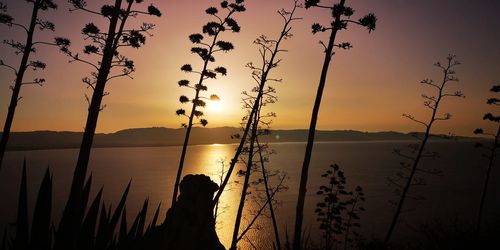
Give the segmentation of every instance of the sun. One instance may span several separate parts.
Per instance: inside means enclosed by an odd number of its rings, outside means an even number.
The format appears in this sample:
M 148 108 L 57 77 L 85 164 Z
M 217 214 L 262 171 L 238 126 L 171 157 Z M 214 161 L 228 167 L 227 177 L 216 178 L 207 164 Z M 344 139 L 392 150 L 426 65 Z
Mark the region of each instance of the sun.
M 223 102 L 220 100 L 216 101 L 209 101 L 209 103 L 207 105 L 209 110 L 213 111 L 218 112 L 222 111 L 224 108 Z

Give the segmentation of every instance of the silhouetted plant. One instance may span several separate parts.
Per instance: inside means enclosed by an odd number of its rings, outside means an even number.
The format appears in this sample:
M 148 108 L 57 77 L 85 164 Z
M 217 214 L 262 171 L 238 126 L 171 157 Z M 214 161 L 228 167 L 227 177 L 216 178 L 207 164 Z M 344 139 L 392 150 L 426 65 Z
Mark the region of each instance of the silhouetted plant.
M 75 244 L 69 249 L 79 249 L 83 250 L 94 249 L 143 249 L 139 246 L 132 247 L 134 242 L 139 240 L 156 228 L 156 224 L 158 219 L 160 204 L 158 207 L 149 225 L 145 228 L 148 203 L 148 199 L 146 199 L 142 208 L 136 217 L 132 226 L 127 230 L 126 219 L 125 205 L 131 183 L 129 182 L 118 204 L 112 214 L 111 206 L 106 206 L 104 202 L 101 198 L 103 189 L 101 188 L 88 209 L 83 215 L 84 218 L 76 236 Z M 57 235 L 59 231 L 54 227 L 54 223 L 51 219 L 52 207 L 52 176 L 47 168 L 40 186 L 33 212 L 33 220 L 29 223 L 28 212 L 28 184 L 26 170 L 26 161 L 24 161 L 18 203 L 16 223 L 16 232 L 14 238 L 8 238 L 6 230 L 4 236 L 2 250 L 10 249 L 14 250 L 21 249 L 40 249 L 44 250 L 55 249 L 62 244 L 66 243 L 66 239 L 54 238 L 53 234 Z M 89 197 L 90 190 L 92 185 L 92 176 L 90 176 L 83 189 L 82 196 L 86 203 Z M 120 218 L 121 220 L 119 234 L 118 240 L 115 233 Z M 12 244 L 5 244 L 10 241 Z
M 227 74 L 227 68 L 220 66 L 211 69 L 208 64 L 215 61 L 214 55 L 218 52 L 228 52 L 234 49 L 233 43 L 225 41 L 219 39 L 220 33 L 230 29 L 233 32 L 240 32 L 240 27 L 236 21 L 232 18 L 233 14 L 246 11 L 243 4 L 244 0 L 235 0 L 234 4 L 227 1 L 222 1 L 220 5 L 221 9 L 227 13 L 220 17 L 219 10 L 215 7 L 211 7 L 206 10 L 207 14 L 214 17 L 215 21 L 211 21 L 202 27 L 202 32 L 204 35 L 198 33 L 190 35 L 189 40 L 196 46 L 191 48 L 191 52 L 196 54 L 201 58 L 203 65 L 200 71 L 195 71 L 190 64 L 185 64 L 180 69 L 185 72 L 198 74 L 199 78 L 196 84 L 192 84 L 187 80 L 180 80 L 178 83 L 180 87 L 186 87 L 194 90 L 194 98 L 190 98 L 184 95 L 180 96 L 179 101 L 181 104 L 192 102 L 191 111 L 188 115 L 184 109 L 177 109 L 176 114 L 180 116 L 186 116 L 188 119 L 188 123 L 181 124 L 187 129 L 179 162 L 178 169 L 174 186 L 172 200 L 172 207 L 176 202 L 179 186 L 192 127 L 195 124 L 194 119 L 198 119 L 200 124 L 205 127 L 209 122 L 201 117 L 205 115 L 200 109 L 204 108 L 206 104 L 205 100 L 219 101 L 219 97 L 213 94 L 208 97 L 203 96 L 202 92 L 209 91 L 205 81 L 211 79 L 216 79 L 217 75 L 224 76 Z M 206 35 L 211 41 L 207 43 L 203 41 Z
M 258 139 L 262 136 L 270 136 L 270 127 L 272 120 L 277 115 L 273 112 L 263 113 L 262 109 L 271 104 L 277 102 L 276 91 L 274 87 L 270 86 L 264 91 L 264 98 L 262 98 L 257 111 L 255 115 L 253 124 L 257 124 L 257 127 L 252 126 L 252 130 L 251 135 L 247 142 L 247 146 L 243 148 L 240 160 L 243 164 L 247 166 L 247 170 L 239 170 L 238 175 L 246 177 L 249 170 L 248 178 L 243 181 L 243 187 L 247 189 L 245 193 L 246 198 L 245 202 L 252 200 L 256 205 L 250 207 L 257 207 L 258 209 L 254 211 L 250 211 L 250 209 L 246 209 L 247 214 L 243 216 L 243 211 L 244 203 L 240 203 L 239 211 L 241 211 L 241 217 L 245 217 L 252 213 L 253 217 L 244 229 L 232 232 L 237 236 L 236 242 L 239 242 L 250 229 L 260 229 L 255 225 L 258 218 L 266 212 L 265 208 L 269 207 L 269 214 L 273 227 L 275 241 L 272 245 L 277 249 L 281 249 L 281 245 L 275 212 L 275 207 L 279 205 L 279 201 L 274 198 L 276 193 L 285 191 L 289 188 L 283 183 L 287 175 L 283 171 L 277 170 L 271 172 L 267 165 L 269 161 L 269 155 L 277 153 L 266 143 L 260 143 Z M 250 114 L 256 97 L 243 91 L 243 107 Z M 270 183 L 272 179 L 276 179 L 277 185 L 273 187 Z M 247 115 L 242 120 L 242 127 L 246 124 Z M 269 79 L 269 81 L 274 81 L 281 82 L 281 79 Z M 254 87 L 251 92 L 258 92 L 258 88 Z M 254 142 L 250 141 L 254 136 Z M 251 159 L 249 153 L 253 153 Z M 261 178 L 257 173 L 262 174 Z M 244 238 L 250 241 L 249 237 Z M 243 231 L 238 235 L 239 231 Z
M 349 191 L 350 199 L 346 202 L 348 206 L 347 215 L 347 219 L 344 225 L 345 230 L 344 237 L 344 250 L 354 243 L 355 238 L 360 238 L 360 234 L 354 229 L 361 227 L 359 222 L 360 218 L 357 213 L 365 210 L 366 209 L 359 204 L 365 201 L 364 193 L 361 186 L 356 186 L 355 191 Z M 354 238 L 350 237 L 351 231 L 354 236 Z
M 28 208 L 28 184 L 26 166 L 26 160 L 24 160 L 19 192 L 17 212 L 17 216 L 15 224 L 16 230 L 15 235 L 13 239 L 9 239 L 7 235 L 7 227 L 4 236 L 2 249 L 37 249 L 46 250 L 51 249 L 52 235 L 51 221 L 52 203 L 52 178 L 48 168 L 47 168 L 39 189 L 33 212 L 33 218 L 31 224 L 29 223 Z M 7 242 L 12 242 L 8 244 Z
M 21 98 L 20 93 L 22 85 L 38 85 L 42 86 L 45 82 L 45 78 L 36 78 L 32 80 L 25 81 L 24 77 L 26 70 L 31 69 L 35 71 L 45 69 L 46 65 L 43 61 L 37 60 L 30 60 L 32 54 L 36 53 L 37 49 L 39 45 L 55 45 L 51 43 L 42 41 L 37 41 L 35 37 L 36 29 L 55 31 L 55 26 L 52 22 L 44 20 L 39 17 L 40 12 L 56 9 L 57 5 L 51 0 L 27 0 L 27 2 L 33 5 L 29 25 L 18 23 L 16 19 L 7 13 L 7 7 L 4 3 L 0 2 L 0 23 L 12 27 L 19 28 L 25 32 L 26 40 L 23 42 L 5 39 L 3 43 L 13 48 L 16 55 L 20 55 L 21 59 L 20 64 L 17 68 L 0 59 L 0 67 L 5 67 L 13 71 L 15 75 L 15 83 L 10 87 L 12 94 L 0 141 L 0 169 L 1 171 L 3 157 L 5 152 L 11 129 L 17 105 Z
M 257 67 L 252 63 L 248 63 L 247 67 L 251 69 L 252 73 L 252 77 L 255 81 L 257 86 L 252 88 L 254 95 L 243 91 L 243 106 L 248 111 L 242 121 L 243 129 L 243 135 L 241 138 L 240 145 L 232 161 L 225 181 L 227 181 L 241 153 L 247 154 L 243 161 L 246 166 L 246 170 L 240 170 L 240 174 L 244 176 L 240 200 L 235 221 L 231 245 L 230 249 L 236 249 L 238 241 L 243 237 L 239 237 L 240 226 L 244 207 L 247 197 L 251 174 L 258 166 L 253 159 L 258 152 L 262 153 L 263 147 L 258 147 L 257 142 L 258 134 L 264 132 L 259 125 L 263 124 L 268 127 L 270 121 L 263 121 L 262 118 L 276 116 L 273 112 L 266 114 L 261 114 L 262 107 L 276 101 L 275 92 L 275 88 L 268 86 L 266 90 L 265 85 L 267 81 L 281 81 L 269 77 L 270 70 L 278 66 L 282 59 L 276 59 L 276 55 L 284 50 L 279 48 L 281 41 L 291 37 L 290 29 L 291 31 L 290 23 L 295 20 L 294 13 L 299 6 L 298 1 L 294 1 L 294 5 L 291 11 L 279 10 L 278 14 L 283 18 L 284 22 L 283 27 L 277 40 L 268 39 L 264 34 L 253 42 L 259 46 L 259 50 L 262 60 L 261 66 Z M 267 176 L 265 176 L 265 182 L 267 193 L 266 203 L 271 207 L 273 203 L 267 180 Z M 262 157 L 262 161 L 258 161 L 264 169 L 263 174 L 267 175 L 267 171 L 264 166 L 264 160 Z M 275 240 L 279 243 L 279 238 L 277 232 L 275 232 Z M 219 195 L 226 184 L 223 183 L 218 194 Z M 273 216 L 273 223 L 275 223 L 275 217 Z M 250 137 L 246 138 L 249 131 Z M 271 210 L 272 215 L 275 212 Z M 219 198 L 216 196 L 215 201 Z
M 264 36 L 262 36 L 254 42 L 261 48 L 259 49 L 262 60 L 262 66 L 253 70 L 252 75 L 253 79 L 259 84 L 256 88 L 257 92 L 251 111 L 246 116 L 246 123 L 242 132 L 242 135 L 237 135 L 233 138 L 240 139 L 240 142 L 232 159 L 225 178 L 213 200 L 213 207 L 217 203 L 230 179 L 237 162 L 239 161 L 240 155 L 243 151 L 245 145 L 248 141 L 247 139 L 248 135 L 252 130 L 252 125 L 266 89 L 266 83 L 270 80 L 268 77 L 272 69 L 278 67 L 281 60 L 276 57 L 280 52 L 284 52 L 285 50 L 280 49 L 281 42 L 291 36 L 290 32 L 291 28 L 289 25 L 293 21 L 298 19 L 293 17 L 290 12 L 280 12 L 284 20 L 284 25 L 279 37 L 277 40 L 268 39 Z M 253 138 L 249 141 L 255 141 Z M 296 1 L 294 5 L 298 5 Z
M 428 122 L 424 122 L 409 114 L 403 114 L 404 117 L 424 126 L 425 130 L 421 138 L 417 133 L 415 137 L 421 141 L 415 145 L 410 145 L 411 150 L 411 154 L 406 154 L 399 150 L 394 151 L 396 154 L 410 161 L 410 163 L 401 163 L 403 168 L 411 172 L 407 175 L 402 172 L 398 173 L 397 177 L 404 184 L 398 184 L 398 181 L 390 179 L 389 180 L 403 189 L 400 195 L 394 215 L 384 241 L 386 245 L 391 237 L 394 229 L 411 186 L 424 184 L 423 179 L 416 176 L 416 172 L 435 174 L 439 172 L 425 169 L 419 167 L 419 163 L 422 158 L 434 158 L 438 156 L 436 153 L 429 153 L 425 151 L 426 145 L 431 135 L 431 129 L 435 122 L 449 120 L 452 114 L 446 113 L 442 115 L 438 114 L 439 106 L 444 98 L 451 97 L 459 97 L 464 98 L 464 94 L 460 91 L 448 92 L 446 88 L 449 84 L 458 81 L 454 67 L 460 64 L 456 59 L 456 55 L 449 55 L 446 59 L 446 63 L 442 64 L 438 62 L 433 65 L 437 67 L 442 71 L 443 79 L 438 83 L 434 83 L 434 81 L 429 79 L 422 80 L 421 83 L 436 89 L 437 93 L 434 95 L 421 94 L 424 101 L 424 107 L 431 109 L 431 116 Z
M 357 21 L 350 20 L 354 13 L 352 8 L 345 5 L 346 0 L 341 0 L 339 3 L 332 6 L 327 6 L 321 5 L 319 0 L 305 0 L 305 9 L 313 7 L 326 9 L 330 11 L 333 19 L 327 26 L 318 23 L 312 24 L 312 33 L 325 32 L 329 31 L 330 35 L 327 44 L 322 41 L 319 42 L 324 48 L 325 55 L 319 83 L 312 113 L 308 136 L 308 140 L 303 163 L 297 203 L 294 236 L 293 249 L 297 250 L 301 249 L 301 241 L 303 214 L 305 200 L 309 166 L 313 148 L 317 120 L 320 106 L 329 66 L 334 54 L 334 48 L 347 49 L 353 48 L 349 42 L 336 43 L 336 36 L 338 32 L 347 28 L 349 24 L 355 24 L 367 28 L 369 32 L 375 30 L 377 19 L 373 13 L 368 14 Z
M 217 160 L 217 163 L 220 164 L 221 168 L 216 175 L 217 175 L 219 183 L 219 185 L 222 183 L 225 177 L 227 172 L 226 167 L 226 159 L 224 158 L 222 158 Z M 222 206 L 220 200 L 215 204 L 214 213 L 214 219 L 216 223 L 217 224 L 221 224 L 217 222 L 217 217 L 220 215 L 225 212 L 225 210 L 229 207 L 228 205 Z
M 113 5 L 104 4 L 99 12 L 88 8 L 86 1 L 82 0 L 69 0 L 74 8 L 69 11 L 82 11 L 97 17 L 104 17 L 108 22 L 107 30 L 102 30 L 95 24 L 90 22 L 81 30 L 85 40 L 91 41 L 88 45 L 84 46 L 83 53 L 91 57 L 85 60 L 80 53 L 72 52 L 69 48 L 70 40 L 56 37 L 55 41 L 60 47 L 62 52 L 70 58 L 70 62 L 78 61 L 89 66 L 94 70 L 89 77 L 85 77 L 81 80 L 92 90 L 92 97 L 87 99 L 89 106 L 87 120 L 73 178 L 69 197 L 59 226 L 55 249 L 68 249 L 73 245 L 82 222 L 86 202 L 82 193 L 83 184 L 85 181 L 90 153 L 100 111 L 105 107 L 101 104 L 104 96 L 108 94 L 105 90 L 106 85 L 110 80 L 120 77 L 130 77 L 131 73 L 135 71 L 135 66 L 134 62 L 120 53 L 119 49 L 125 47 L 139 48 L 146 42 L 146 36 L 155 26 L 150 23 L 144 23 L 138 28 L 127 28 L 126 24 L 129 18 L 135 18 L 143 14 L 155 16 L 161 16 L 160 11 L 151 4 L 146 11 L 135 10 L 131 7 L 136 3 L 141 3 L 143 0 L 115 0 Z M 112 217 L 112 223 L 117 224 L 117 218 Z M 92 56 L 98 60 L 91 60 Z
M 476 233 L 480 233 L 483 211 L 484 205 L 487 191 L 492 168 L 494 164 L 497 150 L 500 146 L 500 117 L 495 115 L 491 113 L 488 113 L 483 116 L 483 120 L 486 120 L 497 124 L 497 130 L 496 134 L 492 133 L 485 132 L 484 129 L 479 128 L 474 130 L 475 134 L 485 135 L 493 139 L 493 144 L 486 146 L 481 143 L 477 143 L 476 146 L 485 148 L 488 151 L 485 153 L 481 155 L 488 159 L 488 165 L 486 173 L 484 185 L 482 190 L 481 199 L 479 206 L 476 225 Z M 500 101 L 496 97 L 492 97 L 487 100 L 487 104 L 496 106 L 500 106 Z M 496 93 L 500 92 L 500 85 L 494 85 L 490 90 L 491 92 Z
M 289 189 L 284 182 L 288 177 L 287 175 L 283 173 L 273 175 L 277 177 L 277 183 L 274 187 L 268 186 L 269 196 L 263 197 L 259 200 L 264 203 L 257 203 L 257 208 L 248 223 L 244 229 L 240 230 L 241 232 L 237 238 L 237 242 L 239 242 L 244 238 L 250 241 L 246 234 L 253 229 L 261 229 L 254 226 L 260 217 L 265 214 L 265 210 L 267 207 L 269 208 L 275 236 L 275 241 L 273 244 L 273 248 L 278 249 L 282 248 L 276 242 L 280 242 L 279 231 L 277 231 L 277 223 L 275 215 L 273 219 L 274 209 L 279 205 L 279 201 L 275 199 L 276 194 L 285 191 Z M 263 183 L 263 180 L 259 181 Z
M 365 210 L 359 203 L 365 200 L 361 186 L 357 186 L 354 191 L 346 191 L 346 178 L 343 171 L 341 171 L 338 165 L 329 165 L 329 169 L 321 176 L 327 179 L 327 185 L 321 185 L 317 194 L 323 197 L 323 200 L 317 203 L 315 212 L 320 223 L 320 228 L 324 242 L 324 249 L 335 249 L 344 244 L 344 249 L 347 249 L 348 245 L 353 243 L 353 239 L 349 236 L 352 232 L 355 236 L 360 235 L 355 231 L 350 230 L 353 227 L 360 227 L 358 212 Z M 343 238 L 340 237 L 344 234 Z

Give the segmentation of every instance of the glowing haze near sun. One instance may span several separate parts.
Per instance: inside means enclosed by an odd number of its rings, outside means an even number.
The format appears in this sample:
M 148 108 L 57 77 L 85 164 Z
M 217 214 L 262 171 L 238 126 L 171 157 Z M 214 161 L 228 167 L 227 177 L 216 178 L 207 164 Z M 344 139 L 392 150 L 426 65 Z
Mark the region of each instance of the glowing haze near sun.
M 453 115 L 452 120 L 436 124 L 434 132 L 472 135 L 473 128 L 491 125 L 482 121 L 482 115 L 493 110 L 484 103 L 492 85 L 500 83 L 500 76 L 497 72 L 500 67 L 500 16 L 496 13 L 500 8 L 500 1 L 483 1 L 473 4 L 466 0 L 421 1 L 391 0 L 366 1 L 347 1 L 356 10 L 355 18 L 372 11 L 379 19 L 376 30 L 370 34 L 361 28 L 351 27 L 338 35 L 338 42 L 350 41 L 353 45 L 353 49 L 336 53 L 330 68 L 319 116 L 318 129 L 326 130 L 347 129 L 366 131 L 421 131 L 422 127 L 400 117 L 402 113 L 410 113 L 422 120 L 427 120 L 430 114 L 422 105 L 421 93 L 431 90 L 418 83 L 427 77 L 439 80 L 439 71 L 431 65 L 451 53 L 455 53 L 463 64 L 455 69 L 460 80 L 451 90 L 462 90 L 468 98 L 461 100 L 449 100 L 442 108 Z M 125 49 L 122 54 L 134 60 L 137 70 L 131 79 L 124 78 L 111 81 L 105 90 L 111 94 L 104 98 L 105 108 L 99 118 L 97 132 L 112 132 L 127 128 L 160 126 L 178 128 L 185 121 L 174 113 L 179 108 L 188 108 L 177 101 L 180 95 L 192 95 L 184 88 L 179 88 L 177 82 L 182 79 L 194 80 L 192 75 L 180 71 L 181 66 L 188 63 L 199 68 L 199 59 L 190 52 L 191 44 L 188 39 L 189 34 L 201 32 L 201 26 L 211 19 L 204 12 L 211 5 L 218 6 L 218 1 L 185 0 L 181 1 L 156 1 L 152 2 L 159 7 L 163 14 L 161 18 L 143 18 L 135 23 L 152 22 L 157 26 L 142 49 Z M 241 107 L 241 92 L 250 90 L 254 85 L 249 69 L 244 67 L 249 62 L 259 63 L 259 55 L 253 40 L 263 33 L 273 39 L 281 29 L 281 18 L 275 10 L 291 7 L 291 0 L 246 0 L 247 11 L 234 17 L 242 27 L 240 33 L 225 32 L 220 39 L 234 43 L 235 51 L 217 54 L 213 67 L 224 66 L 229 71 L 226 76 L 207 82 L 209 93 L 221 96 L 221 103 L 208 102 L 205 112 L 209 127 L 229 126 L 238 127 L 244 112 Z M 80 80 L 93 70 L 79 63 L 68 63 L 68 59 L 54 48 L 39 48 L 33 60 L 40 59 L 47 63 L 47 70 L 27 73 L 27 78 L 44 77 L 47 81 L 43 87 L 25 86 L 14 120 L 13 131 L 49 130 L 82 131 L 87 115 L 85 96 L 89 91 Z M 279 56 L 283 61 L 270 77 L 283 79 L 282 83 L 276 83 L 278 102 L 268 107 L 266 112 L 275 112 L 278 116 L 273 120 L 272 129 L 308 128 L 324 55 L 318 41 L 326 38 L 326 34 L 312 35 L 311 23 L 329 23 L 329 11 L 300 9 L 297 14 L 302 20 L 296 22 L 292 29 L 293 37 L 283 42 L 283 49 L 289 50 Z M 69 2 L 60 0 L 58 9 L 43 16 L 56 24 L 56 32 L 43 32 L 44 36 L 35 38 L 49 40 L 56 35 L 71 38 L 73 50 L 80 51 L 87 42 L 82 39 L 81 28 L 90 21 L 88 13 L 76 12 L 68 13 Z M 9 86 L 15 77 L 7 68 L 0 68 L 0 119 L 5 119 L 11 93 Z M 26 1 L 4 0 L 10 14 L 22 23 L 27 23 L 29 15 Z M 0 25 L 1 38 L 23 40 L 23 31 Z M 20 59 L 7 46 L 0 46 L 1 60 L 17 66 Z M 88 1 L 89 6 L 97 10 L 104 1 Z M 104 19 L 93 20 L 104 30 Z M 147 8 L 148 0 L 141 7 Z

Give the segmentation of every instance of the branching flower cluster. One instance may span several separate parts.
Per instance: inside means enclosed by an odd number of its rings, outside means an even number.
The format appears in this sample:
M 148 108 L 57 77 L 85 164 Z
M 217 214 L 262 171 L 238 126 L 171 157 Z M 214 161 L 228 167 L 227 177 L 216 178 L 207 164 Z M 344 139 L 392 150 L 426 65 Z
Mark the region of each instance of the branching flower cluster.
M 194 90 L 194 97 L 190 98 L 184 94 L 179 97 L 179 102 L 182 104 L 192 102 L 191 112 L 187 113 L 185 109 L 179 109 L 175 111 L 178 116 L 184 116 L 188 118 L 188 122 L 181 125 L 187 128 L 180 159 L 172 197 L 172 206 L 176 204 L 177 195 L 183 168 L 191 131 L 193 125 L 199 124 L 205 127 L 208 123 L 207 119 L 202 118 L 205 114 L 200 110 L 206 106 L 206 100 L 219 101 L 219 97 L 213 94 L 208 97 L 201 94 L 209 90 L 204 81 L 212 79 L 216 79 L 218 75 L 223 76 L 227 75 L 227 69 L 221 66 L 213 67 L 209 67 L 209 63 L 215 62 L 215 54 L 219 52 L 229 52 L 235 48 L 231 42 L 220 40 L 219 35 L 223 32 L 230 30 L 237 33 L 241 29 L 237 22 L 232 18 L 233 14 L 243 12 L 247 9 L 243 5 L 244 0 L 235 0 L 234 4 L 223 0 L 220 4 L 221 11 L 225 13 L 224 15 L 219 13 L 219 9 L 215 7 L 209 7 L 205 12 L 215 20 L 210 21 L 202 27 L 202 34 L 198 33 L 190 35 L 189 39 L 195 46 L 191 48 L 191 52 L 199 56 L 203 63 L 201 70 L 194 70 L 191 64 L 186 64 L 181 67 L 182 71 L 199 75 L 198 83 L 191 83 L 187 78 L 177 82 L 180 87 L 188 88 Z M 205 35 L 209 41 L 205 43 Z M 199 122 L 195 123 L 195 117 Z
M 57 9 L 57 5 L 51 0 L 26 0 L 32 7 L 31 18 L 28 25 L 20 23 L 13 17 L 7 13 L 7 6 L 2 2 L 0 2 L 0 23 L 13 28 L 19 28 L 25 32 L 25 42 L 14 40 L 4 39 L 3 43 L 13 48 L 15 54 L 21 57 L 19 66 L 15 67 L 0 58 L 0 68 L 4 67 L 12 71 L 15 75 L 15 81 L 10 87 L 12 94 L 0 141 L 0 169 L 1 169 L 3 157 L 5 153 L 7 143 L 9 139 L 10 132 L 18 103 L 23 98 L 20 95 L 21 89 L 23 85 L 38 85 L 42 86 L 45 82 L 45 78 L 35 78 L 31 80 L 24 80 L 26 70 L 31 69 L 34 71 L 46 69 L 46 65 L 43 61 L 37 60 L 31 60 L 31 55 L 37 52 L 38 45 L 56 45 L 50 42 L 38 41 L 35 35 L 36 30 L 46 30 L 55 31 L 55 26 L 52 22 L 44 20 L 38 17 L 42 11 Z
M 34 40 L 35 30 L 37 29 L 41 31 L 46 30 L 55 31 L 55 26 L 52 22 L 36 17 L 39 11 L 53 10 L 57 9 L 57 5 L 51 0 L 28 0 L 27 2 L 31 3 L 36 11 L 35 17 L 29 25 L 27 25 L 17 22 L 14 17 L 13 17 L 7 13 L 7 7 L 4 3 L 0 2 L 0 23 L 8 26 L 9 27 L 16 27 L 22 29 L 25 33 L 27 37 L 27 42 L 22 42 L 10 39 L 3 39 L 4 44 L 13 48 L 16 55 L 20 55 L 29 58 L 31 53 L 36 53 L 37 49 L 36 45 L 56 45 L 46 41 L 38 41 Z M 17 78 L 21 70 L 23 76 L 26 69 L 31 69 L 35 71 L 40 70 L 44 70 L 47 64 L 39 60 L 27 60 L 26 64 L 17 68 L 0 59 L 0 67 L 5 67 L 13 71 Z M 21 82 L 21 85 L 30 84 L 34 84 L 42 86 L 45 82 L 45 78 L 36 78 L 26 82 Z M 14 89 L 13 85 L 10 89 Z
M 133 3 L 141 3 L 143 0 L 127 0 L 126 8 L 120 8 L 110 5 L 103 5 L 99 11 L 92 10 L 87 7 L 86 1 L 82 0 L 69 0 L 73 7 L 70 11 L 82 11 L 94 15 L 104 17 L 111 22 L 116 22 L 118 29 L 110 32 L 101 30 L 96 24 L 92 22 L 88 23 L 82 28 L 81 32 L 85 40 L 91 42 L 84 46 L 82 51 L 84 55 L 80 52 L 74 52 L 69 49 L 70 44 L 70 40 L 59 37 L 55 39 L 55 43 L 59 46 L 61 51 L 69 57 L 71 62 L 77 61 L 88 65 L 95 70 L 89 76 L 82 78 L 82 82 L 90 89 L 95 90 L 99 74 L 102 64 L 102 59 L 111 55 L 113 59 L 109 67 L 103 70 L 110 72 L 105 81 L 121 77 L 127 77 L 132 78 L 131 75 L 135 70 L 135 66 L 134 61 L 121 54 L 118 49 L 125 47 L 139 48 L 146 43 L 146 36 L 152 36 L 150 31 L 154 29 L 155 25 L 151 23 L 144 23 L 140 26 L 132 29 L 125 27 L 126 21 L 130 18 L 135 18 L 141 15 L 148 15 L 160 17 L 161 13 L 157 8 L 151 5 L 144 11 L 132 9 Z M 97 60 L 90 58 L 94 55 L 97 56 Z M 90 99 L 86 95 L 86 98 L 90 106 Z M 105 91 L 103 95 L 110 94 Z M 113 72 L 114 68 L 119 70 Z
M 455 55 L 447 55 L 445 64 L 438 62 L 434 64 L 442 72 L 442 80 L 437 83 L 430 79 L 421 80 L 421 83 L 434 89 L 436 93 L 434 95 L 422 94 L 424 100 L 423 105 L 431 111 L 431 118 L 426 122 L 420 120 L 414 116 L 409 114 L 403 114 L 402 116 L 414 122 L 423 126 L 425 130 L 423 133 L 413 133 L 413 137 L 417 138 L 418 143 L 409 144 L 409 153 L 399 149 L 394 150 L 395 154 L 404 159 L 400 164 L 403 168 L 397 172 L 395 177 L 391 177 L 387 178 L 390 184 L 395 186 L 395 193 L 398 197 L 398 202 L 391 202 L 396 206 L 396 210 L 390 226 L 385 238 L 386 245 L 391 237 L 406 199 L 411 198 L 422 201 L 423 197 L 415 194 L 411 195 L 409 193 L 410 187 L 425 185 L 425 180 L 422 174 L 440 175 L 442 170 L 436 169 L 428 169 L 422 168 L 419 164 L 422 159 L 427 158 L 438 158 L 440 155 L 436 152 L 430 152 L 426 149 L 426 145 L 431 135 L 432 126 L 437 122 L 448 120 L 453 116 L 448 113 L 440 114 L 439 107 L 443 100 L 452 97 L 465 98 L 464 94 L 460 91 L 450 92 L 447 87 L 452 83 L 458 82 L 454 68 L 460 64 Z
M 366 28 L 370 32 L 376 30 L 376 24 L 377 20 L 376 16 L 372 12 L 360 18 L 357 21 L 349 19 L 354 15 L 354 9 L 344 4 L 345 1 L 341 1 L 341 3 L 335 4 L 332 6 L 321 5 L 320 0 L 305 0 L 305 8 L 307 9 L 312 7 L 317 8 L 329 9 L 334 19 L 331 23 L 327 25 L 318 23 L 315 23 L 311 26 L 313 34 L 334 30 L 339 31 L 347 29 L 349 24 L 354 24 L 362 26 Z M 351 49 L 353 45 L 349 42 L 342 42 L 332 45 L 335 47 L 343 49 Z M 320 40 L 320 44 L 324 47 L 325 52 L 329 51 L 328 50 L 328 45 L 321 41 Z
M 270 71 L 277 67 L 282 60 L 277 58 L 279 53 L 287 51 L 280 48 L 281 42 L 292 37 L 290 23 L 295 20 L 300 19 L 294 17 L 295 10 L 301 6 L 295 0 L 292 11 L 279 10 L 278 14 L 282 17 L 284 24 L 279 36 L 275 41 L 263 35 L 258 38 L 254 42 L 258 47 L 261 58 L 261 66 L 256 66 L 252 63 L 248 63 L 247 67 L 251 70 L 251 75 L 256 84 L 249 92 L 244 91 L 242 100 L 243 108 L 248 112 L 242 119 L 242 135 L 237 134 L 231 137 L 241 140 L 225 178 L 213 202 L 217 202 L 229 180 L 230 174 L 234 169 L 237 162 L 241 161 L 246 167 L 238 171 L 238 176 L 244 176 L 240 200 L 234 226 L 231 249 L 236 249 L 238 242 L 243 239 L 247 231 L 251 229 L 259 229 L 259 226 L 254 224 L 258 217 L 264 215 L 265 208 L 269 206 L 269 214 L 272 220 L 275 234 L 275 245 L 279 250 L 281 246 L 274 209 L 278 203 L 274 197 L 276 193 L 288 189 L 283 183 L 287 175 L 276 171 L 272 173 L 267 165 L 269 159 L 269 155 L 275 153 L 267 144 L 259 142 L 259 136 L 269 135 L 269 128 L 275 113 L 273 112 L 263 113 L 262 108 L 277 101 L 274 87 L 267 85 L 268 81 L 278 82 L 282 80 L 270 78 Z M 253 201 L 258 209 L 251 212 L 253 218 L 244 229 L 240 229 L 245 203 L 249 201 Z M 270 177 L 278 178 L 274 187 L 270 185 Z M 262 173 L 262 178 L 256 176 L 254 172 Z M 251 242 L 249 238 L 245 236 L 246 240 Z
M 202 92 L 208 91 L 208 87 L 204 82 L 210 79 L 216 79 L 217 75 L 222 76 L 227 76 L 227 68 L 220 66 L 210 68 L 208 63 L 216 61 L 214 55 L 218 52 L 228 52 L 234 49 L 233 43 L 227 41 L 219 40 L 219 33 L 229 30 L 236 33 L 241 29 L 237 22 L 232 17 L 234 13 L 243 12 L 246 10 L 243 4 L 243 0 L 238 0 L 233 3 L 226 1 L 221 1 L 220 8 L 226 12 L 222 16 L 217 7 L 209 7 L 205 12 L 210 16 L 214 17 L 215 21 L 211 21 L 202 27 L 202 34 L 198 33 L 189 35 L 189 39 L 195 46 L 191 48 L 191 52 L 198 55 L 203 62 L 203 66 L 201 70 L 197 71 L 192 68 L 191 64 L 186 64 L 181 67 L 181 70 L 187 73 L 194 73 L 200 76 L 198 81 L 195 85 L 188 80 L 184 79 L 178 82 L 178 86 L 189 88 L 194 90 L 194 97 L 191 99 L 184 95 L 180 96 L 179 101 L 181 104 L 192 102 L 191 113 L 187 114 L 185 109 L 177 109 L 176 114 L 180 116 L 185 116 L 189 118 L 188 124 L 184 123 L 181 125 L 184 127 L 189 127 L 193 125 L 193 117 L 198 118 L 201 125 L 206 127 L 208 121 L 202 118 L 204 114 L 200 109 L 206 107 L 206 100 L 219 101 L 219 97 L 213 94 L 208 97 L 202 95 Z M 212 40 L 208 42 L 203 41 L 207 37 Z

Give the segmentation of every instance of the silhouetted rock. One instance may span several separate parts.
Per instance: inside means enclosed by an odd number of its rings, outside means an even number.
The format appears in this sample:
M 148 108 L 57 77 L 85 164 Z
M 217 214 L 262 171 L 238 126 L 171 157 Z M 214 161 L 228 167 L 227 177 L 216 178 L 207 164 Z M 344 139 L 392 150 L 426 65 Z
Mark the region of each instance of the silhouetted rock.
M 225 248 L 220 242 L 215 230 L 215 221 L 211 204 L 214 194 L 219 188 L 217 184 L 210 180 L 209 176 L 201 175 L 186 175 L 180 183 L 180 194 L 177 202 L 173 207 L 168 210 L 164 223 L 150 234 L 145 237 L 146 244 L 151 244 L 152 248 L 147 249 L 190 250 L 200 249 L 211 250 L 225 250 Z

